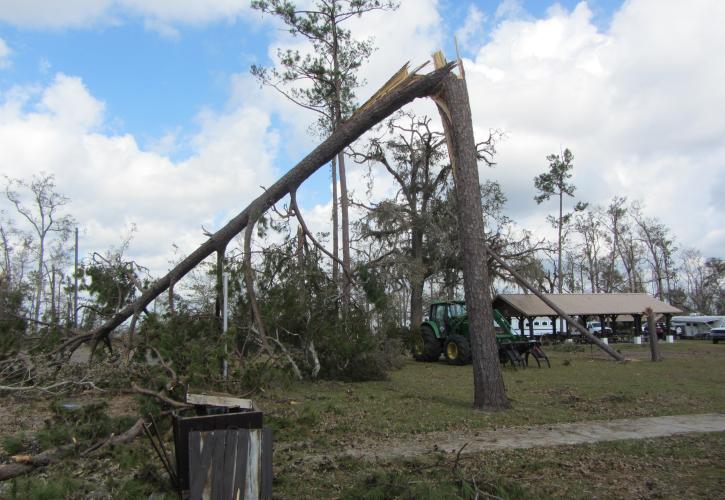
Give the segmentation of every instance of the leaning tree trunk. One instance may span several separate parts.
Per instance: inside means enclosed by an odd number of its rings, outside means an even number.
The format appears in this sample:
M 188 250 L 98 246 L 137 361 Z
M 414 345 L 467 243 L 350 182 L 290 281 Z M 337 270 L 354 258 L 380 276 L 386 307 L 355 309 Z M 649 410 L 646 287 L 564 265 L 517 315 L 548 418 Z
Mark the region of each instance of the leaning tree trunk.
M 395 85 L 367 103 L 354 115 L 348 120 L 340 125 L 330 136 L 236 216 L 178 264 L 164 276 L 153 283 L 133 302 L 128 304 L 103 324 L 89 333 L 72 338 L 57 348 L 55 352 L 61 352 L 67 349 L 72 349 L 85 342 L 92 340 L 92 352 L 100 341 L 108 341 L 109 334 L 134 314 L 134 311 L 141 310 L 168 288 L 178 281 L 212 253 L 225 247 L 229 241 L 242 231 L 249 222 L 250 214 L 263 213 L 295 189 L 321 167 L 329 162 L 341 151 L 368 130 L 391 114 L 416 98 L 431 96 L 437 92 L 444 77 L 449 74 L 454 65 L 449 64 L 426 75 L 411 74 Z
M 453 170 L 457 202 L 459 237 L 463 262 L 464 290 L 468 316 L 474 375 L 474 407 L 480 409 L 502 410 L 511 407 L 506 393 L 499 361 L 498 350 L 493 324 L 493 316 L 484 232 L 483 211 L 481 202 L 476 149 L 469 101 L 465 79 L 449 74 L 443 80 L 442 91 L 437 100 L 446 135 Z

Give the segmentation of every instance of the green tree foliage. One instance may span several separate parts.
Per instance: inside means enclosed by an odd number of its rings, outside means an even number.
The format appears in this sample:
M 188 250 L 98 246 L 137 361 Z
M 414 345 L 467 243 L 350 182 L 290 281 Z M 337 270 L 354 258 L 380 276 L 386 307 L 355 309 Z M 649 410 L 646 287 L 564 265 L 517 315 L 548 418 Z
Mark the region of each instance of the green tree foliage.
M 373 49 L 372 39 L 356 40 L 343 25 L 350 19 L 375 10 L 393 9 L 398 5 L 391 1 L 369 0 L 316 0 L 305 8 L 299 9 L 290 0 L 253 0 L 252 7 L 263 12 L 274 15 L 281 19 L 292 35 L 299 36 L 311 42 L 311 50 L 303 54 L 298 50 L 278 50 L 279 68 L 268 69 L 255 65 L 250 69 L 262 84 L 273 87 L 294 103 L 317 114 L 316 128 L 319 135 L 326 137 L 351 115 L 354 108 L 354 91 L 362 83 L 357 76 L 358 69 L 369 57 Z M 333 210 L 333 280 L 338 281 L 338 219 L 337 172 L 339 168 L 341 226 L 342 238 L 342 265 L 344 273 L 342 292 L 342 303 L 345 310 L 349 304 L 351 296 L 351 283 L 349 277 L 352 271 L 349 229 L 348 198 L 345 163 L 345 155 L 341 152 L 332 160 Z
M 567 147 L 561 155 L 553 154 L 546 156 L 549 163 L 549 170 L 534 178 L 534 184 L 539 193 L 534 198 L 538 205 L 553 197 L 557 197 L 559 202 L 558 219 L 550 216 L 549 220 L 558 231 L 557 250 L 557 272 L 558 276 L 557 291 L 562 293 L 564 279 L 562 261 L 562 250 L 568 226 L 574 213 L 587 209 L 587 203 L 578 202 L 572 212 L 564 213 L 563 204 L 564 196 L 573 197 L 576 187 L 567 181 L 572 177 L 574 156 Z
M 354 104 L 355 91 L 363 82 L 358 79 L 357 71 L 373 52 L 372 39 L 360 40 L 353 39 L 349 30 L 343 28 L 343 24 L 350 19 L 374 10 L 393 8 L 394 3 L 375 0 L 315 0 L 309 7 L 299 8 L 288 0 L 252 0 L 252 8 L 278 17 L 292 35 L 299 36 L 309 41 L 311 49 L 308 53 L 295 49 L 277 49 L 280 68 L 267 68 L 257 65 L 252 65 L 251 71 L 262 84 L 273 87 L 297 105 L 317 113 L 318 117 L 317 126 L 322 135 L 326 136 L 337 127 L 340 121 L 352 113 Z

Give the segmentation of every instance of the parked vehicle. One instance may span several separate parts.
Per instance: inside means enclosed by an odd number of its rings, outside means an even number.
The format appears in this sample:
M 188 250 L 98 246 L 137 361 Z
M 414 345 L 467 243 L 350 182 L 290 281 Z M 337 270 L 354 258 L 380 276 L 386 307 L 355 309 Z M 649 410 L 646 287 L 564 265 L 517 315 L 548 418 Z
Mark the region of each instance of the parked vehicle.
M 725 316 L 713 316 L 692 315 L 688 316 L 676 316 L 672 317 L 671 324 L 679 338 L 690 339 L 707 338 L 712 328 L 723 326 L 721 323 L 725 320 Z
M 601 322 L 597 321 L 593 321 L 591 322 L 587 322 L 586 327 L 591 333 L 597 336 L 604 336 L 611 335 L 613 332 L 611 328 L 605 325 L 603 329 Z
M 722 320 L 716 324 L 710 331 L 708 336 L 712 340 L 713 344 L 717 344 L 721 340 L 725 340 L 725 320 Z
M 425 319 L 420 328 L 420 337 L 417 341 L 414 353 L 415 359 L 419 361 L 437 361 L 442 353 L 449 364 L 462 365 L 471 362 L 471 350 L 468 320 L 465 303 L 461 301 L 439 301 L 431 304 L 429 316 Z M 536 361 L 538 366 L 545 362 L 550 368 L 549 360 L 542 350 L 540 342 L 536 340 L 530 340 L 525 337 L 515 333 L 508 322 L 499 311 L 494 310 L 494 319 L 499 328 L 496 337 L 499 354 L 499 359 L 502 364 L 509 364 L 513 367 L 524 367 L 528 365 L 530 356 Z
M 666 324 L 662 323 L 656 323 L 656 332 L 658 339 L 663 339 L 666 334 L 667 329 Z M 649 325 L 645 322 L 642 326 L 642 330 L 643 334 L 648 335 L 649 333 Z

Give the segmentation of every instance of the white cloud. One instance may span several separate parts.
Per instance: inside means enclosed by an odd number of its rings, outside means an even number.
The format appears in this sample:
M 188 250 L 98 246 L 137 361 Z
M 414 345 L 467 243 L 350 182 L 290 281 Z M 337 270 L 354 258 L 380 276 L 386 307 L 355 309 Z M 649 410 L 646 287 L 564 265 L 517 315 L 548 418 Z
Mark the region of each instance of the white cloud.
M 117 0 L 118 4 L 130 11 L 135 12 L 144 17 L 150 18 L 167 23 L 179 23 L 197 24 L 218 21 L 223 19 L 230 20 L 236 18 L 249 9 L 249 2 L 236 0 L 207 0 L 203 1 L 195 0 Z
M 456 37 L 461 48 L 468 49 L 478 48 L 481 43 L 475 39 L 482 37 L 483 25 L 486 19 L 485 14 L 473 4 L 470 4 L 468 9 L 463 26 L 456 31 Z
M 96 128 L 101 122 L 103 118 L 104 104 L 90 95 L 80 78 L 67 76 L 59 72 L 53 82 L 44 92 L 38 107 L 41 112 L 52 116 L 59 124 L 72 129 L 89 130 Z
M 176 32 L 172 25 L 177 23 L 190 24 L 200 24 L 225 20 L 232 20 L 249 10 L 248 2 L 236 0 L 68 0 L 61 1 L 50 0 L 7 0 L 0 3 L 0 20 L 18 26 L 38 28 L 74 28 L 119 22 L 119 17 L 123 15 L 140 16 L 145 20 L 148 28 L 167 36 Z
M 717 20 L 725 18 L 725 3 L 703 2 L 689 5 L 685 16 L 677 4 L 647 0 L 627 1 L 615 15 L 608 31 L 597 30 L 587 3 L 581 3 L 571 12 L 552 7 L 543 20 L 504 19 L 493 32 L 491 39 L 465 67 L 475 122 L 481 136 L 488 127 L 503 128 L 509 136 L 499 147 L 498 168 L 482 171 L 482 176 L 500 179 L 509 198 L 511 214 L 522 222 L 543 224 L 544 216 L 552 207 L 534 205 L 533 177 L 547 168 L 545 156 L 567 146 L 576 154 L 574 183 L 578 186 L 578 198 L 603 204 L 615 194 L 645 201 L 647 211 L 669 225 L 683 246 L 697 246 L 707 254 L 722 255 L 725 244 L 721 221 L 725 219 L 725 209 L 712 193 L 712 186 L 725 184 L 725 148 L 722 144 L 725 128 L 720 111 L 725 108 L 725 66 L 714 63 L 725 50 L 725 36 Z
M 522 4 L 521 0 L 502 0 L 499 4 L 494 15 L 496 19 L 512 19 L 521 18 L 526 16 L 526 12 Z
M 9 59 L 11 52 L 10 48 L 9 48 L 4 40 L 0 37 L 0 69 L 7 67 L 10 63 L 10 59 Z
M 212 230 L 218 228 L 261 192 L 259 184 L 269 185 L 276 176 L 273 160 L 277 143 L 277 136 L 271 131 L 268 113 L 253 106 L 237 106 L 222 114 L 207 112 L 200 118 L 200 130 L 192 142 L 194 153 L 184 161 L 176 162 L 161 154 L 142 150 L 132 135 L 108 135 L 99 131 L 103 122 L 103 104 L 93 97 L 78 78 L 60 75 L 45 89 L 14 89 L 0 106 L 0 169 L 10 177 L 25 178 L 42 171 L 55 174 L 59 191 L 71 198 L 68 208 L 82 226 L 82 248 L 87 251 L 101 250 L 118 245 L 121 237 L 132 224 L 138 228 L 130 249 L 133 257 L 156 272 L 166 270 L 172 243 L 177 244 L 183 253 L 191 251 L 204 240 L 200 227 Z
M 50 28 L 80 27 L 105 19 L 112 4 L 112 0 L 66 0 L 62 1 L 34 0 L 7 0 L 0 3 L 0 20 L 12 24 L 25 27 Z

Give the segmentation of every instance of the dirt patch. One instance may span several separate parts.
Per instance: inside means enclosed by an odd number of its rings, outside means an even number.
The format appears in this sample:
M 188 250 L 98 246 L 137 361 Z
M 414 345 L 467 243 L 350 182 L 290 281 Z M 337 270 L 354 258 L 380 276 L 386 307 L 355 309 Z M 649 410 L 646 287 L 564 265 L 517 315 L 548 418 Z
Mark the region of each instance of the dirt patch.
M 717 432 L 725 432 L 725 414 L 709 414 L 656 417 L 581 422 L 522 427 L 512 427 L 493 430 L 485 430 L 454 434 L 437 432 L 417 435 L 406 441 L 387 441 L 383 443 L 367 443 L 347 450 L 341 455 L 366 459 L 379 459 L 410 458 L 432 452 L 457 453 L 462 450 L 464 454 L 493 450 L 530 448 L 585 444 L 632 439 L 646 439 L 692 433 Z

